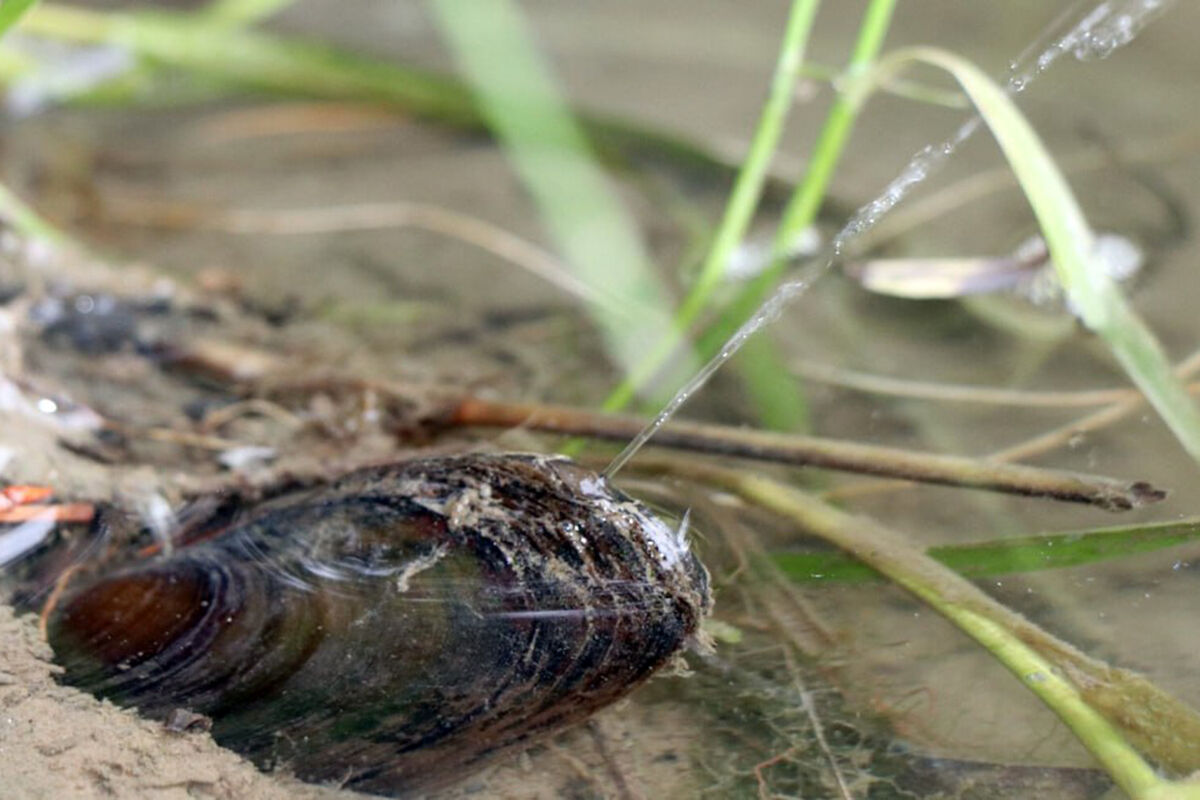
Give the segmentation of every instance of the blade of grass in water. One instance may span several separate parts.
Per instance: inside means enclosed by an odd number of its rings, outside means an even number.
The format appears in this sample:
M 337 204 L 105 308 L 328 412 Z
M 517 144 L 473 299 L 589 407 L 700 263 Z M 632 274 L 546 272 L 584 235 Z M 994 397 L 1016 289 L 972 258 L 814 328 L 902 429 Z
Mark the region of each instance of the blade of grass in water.
M 253 24 L 273 15 L 293 4 L 296 0 L 214 0 L 201 12 L 211 22 L 237 26 Z
M 476 130 L 485 124 L 473 94 L 457 79 L 358 55 L 335 47 L 212 23 L 203 12 L 185 13 L 162 11 L 102 11 L 44 2 L 25 19 L 22 31 L 44 37 L 86 43 L 106 43 L 120 46 L 158 66 L 176 68 L 225 85 L 283 95 L 374 102 L 457 127 Z M 687 138 L 641 127 L 625 120 L 596 114 L 581 114 L 579 121 L 603 156 L 618 163 L 646 158 L 686 169 L 724 173 L 730 168 L 727 161 Z M 128 101 L 128 95 L 110 94 Z
M 777 284 L 786 266 L 786 255 L 803 230 L 814 222 L 862 101 L 840 93 L 827 116 L 804 177 L 786 207 L 774 242 L 771 265 L 751 281 L 701 338 L 698 349 L 701 359 L 709 359 L 719 352 Z M 735 364 L 748 389 L 752 406 L 768 426 L 785 429 L 799 426 L 808 415 L 796 380 L 777 366 L 781 360 L 770 341 L 759 338 L 745 342 L 746 351 Z M 896 0 L 872 0 L 865 15 L 847 72 L 852 75 L 864 71 L 874 62 L 888 30 Z M 609 397 L 605 404 L 607 411 L 623 407 L 640 380 L 655 373 L 671 351 L 661 346 L 648 353 L 636 372 Z M 701 282 L 691 293 L 677 316 L 676 332 L 709 304 L 715 284 Z M 724 269 L 730 254 L 718 251 L 723 247 L 720 231 L 705 269 Z M 770 106 L 764 110 L 754 141 L 771 133 L 772 114 Z M 738 219 L 727 214 L 724 224 L 736 223 Z M 789 51 L 785 40 L 781 63 Z
M 541 217 L 574 273 L 599 296 L 615 298 L 617 304 L 591 304 L 589 308 L 604 334 L 611 355 L 625 370 L 633 370 L 649 347 L 668 335 L 670 298 L 652 268 L 636 226 L 599 167 L 594 151 L 560 94 L 518 8 L 508 0 L 431 0 L 429 5 L 475 93 L 484 116 L 531 195 Z
M 788 112 L 792 104 L 795 84 L 799 75 L 819 0 L 793 0 L 785 29 L 770 88 L 747 153 L 740 168 L 709 250 L 699 273 L 674 317 L 670 335 L 659 340 L 605 401 L 604 410 L 615 411 L 626 407 L 638 389 L 658 371 L 683 340 L 687 330 L 711 301 L 713 293 L 722 281 L 733 253 L 744 236 L 759 202 L 769 166 L 777 148 Z M 781 369 L 782 359 L 767 345 L 759 345 L 742 354 L 743 375 L 759 419 L 768 427 L 787 430 L 806 427 L 807 409 L 803 398 L 785 369 Z
M 0 217 L 20 233 L 31 238 L 52 242 L 61 242 L 64 237 L 54 226 L 44 220 L 8 189 L 6 185 L 0 184 Z M 11 27 L 19 21 L 35 4 L 38 0 L 3 0 L 0 4 L 0 37 L 4 36 Z
M 61 243 L 67 240 L 65 235 L 53 225 L 44 219 L 4 185 L 0 183 L 0 218 L 22 235 L 28 238 L 53 243 Z
M 1120 527 L 1060 534 L 1041 535 L 965 545 L 934 547 L 926 551 L 927 555 L 966 577 L 977 578 L 1079 566 L 1155 551 L 1200 539 L 1200 520 L 1189 520 L 1184 522 Z M 791 579 L 804 582 L 856 582 L 882 579 L 880 575 L 864 564 L 839 551 L 801 553 L 773 553 L 770 559 Z
M 246 86 L 278 93 L 370 101 L 401 105 L 415 113 L 466 125 L 477 125 L 481 121 L 468 92 L 454 82 L 343 52 L 317 44 L 281 39 L 249 30 L 231 29 L 228 25 L 206 24 L 204 16 L 162 12 L 106 12 L 45 2 L 26 18 L 22 31 L 71 41 L 114 44 L 151 61 Z
M 771 265 L 747 284 L 702 336 L 697 349 L 703 359 L 715 354 L 745 321 L 749 319 L 778 284 L 787 267 L 787 253 L 803 232 L 814 223 L 866 96 L 843 91 L 837 95 L 818 136 L 805 175 L 788 202 L 774 240 Z M 866 10 L 853 53 L 845 73 L 846 77 L 853 78 L 869 71 L 877 58 L 887 33 L 895 6 L 895 0 L 873 0 Z
M 3 0 L 0 4 L 0 38 L 38 1 L 36 0 Z
M 815 0 L 796 0 L 793 4 L 779 53 L 771 86 L 748 151 L 728 199 L 722 219 L 701 269 L 675 316 L 676 328 L 686 329 L 709 302 L 712 294 L 722 280 L 734 251 L 744 236 L 760 198 L 768 167 L 778 145 L 792 100 L 795 84 L 799 74 L 812 25 L 819 3 Z
M 1032 208 L 1047 243 L 1058 276 L 1074 308 L 1086 326 L 1106 341 L 1114 356 L 1164 420 L 1186 451 L 1200 462 L 1200 413 L 1171 369 L 1167 357 L 1151 331 L 1129 307 L 1118 285 L 1097 265 L 1096 238 L 1063 175 L 1032 128 L 1008 94 L 977 67 L 959 56 L 934 48 L 909 48 L 887 56 L 851 94 L 865 93 L 912 64 L 925 63 L 948 71 L 966 92 L 1000 146 Z
M 992 599 L 971 583 L 909 546 L 901 535 L 868 518 L 847 514 L 817 499 L 759 475 L 689 463 L 682 471 L 735 492 L 744 498 L 794 521 L 803 529 L 848 552 L 929 604 L 979 643 L 1058 716 L 1131 798 L 1200 798 L 1200 787 L 1183 781 L 1173 782 L 1161 778 L 1130 744 L 1130 739 L 1154 758 L 1179 773 L 1190 774 L 1197 766 L 1196 732 L 1200 729 L 1200 716 L 1136 674 L 1095 660 Z

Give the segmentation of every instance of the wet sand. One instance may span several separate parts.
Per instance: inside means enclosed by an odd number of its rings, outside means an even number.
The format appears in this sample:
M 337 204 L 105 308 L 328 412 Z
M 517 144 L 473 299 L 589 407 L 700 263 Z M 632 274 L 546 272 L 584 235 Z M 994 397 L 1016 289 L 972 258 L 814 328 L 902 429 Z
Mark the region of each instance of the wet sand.
M 9 606 L 0 607 L 0 794 L 12 798 L 143 798 L 161 800 L 180 798 L 290 800 L 328 800 L 363 796 L 355 793 L 307 785 L 283 775 L 266 775 L 235 754 L 218 746 L 205 732 L 173 733 L 162 725 L 54 681 L 58 668 L 50 662 L 50 648 L 41 640 L 33 617 L 17 618 Z

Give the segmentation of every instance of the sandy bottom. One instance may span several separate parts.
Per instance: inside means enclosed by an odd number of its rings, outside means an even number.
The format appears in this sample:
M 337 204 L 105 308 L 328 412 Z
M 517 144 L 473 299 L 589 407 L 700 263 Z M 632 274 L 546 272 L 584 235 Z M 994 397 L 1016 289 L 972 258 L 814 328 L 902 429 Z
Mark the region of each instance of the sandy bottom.
M 0 798 L 19 800 L 42 798 L 144 798 L 154 800 L 201 798 L 216 800 L 354 800 L 369 796 L 343 789 L 305 784 L 286 774 L 265 774 L 202 732 L 177 733 L 127 710 L 56 682 L 57 667 L 31 616 L 17 618 L 10 606 L 0 604 Z M 461 800 L 484 797 L 494 800 L 552 800 L 556 798 L 639 797 L 639 786 L 693 787 L 684 761 L 673 756 L 692 745 L 686 724 L 674 714 L 623 703 L 601 715 L 608 746 L 597 749 L 589 732 L 578 728 L 528 752 L 499 763 L 436 795 L 439 800 Z M 642 728 L 660 729 L 649 749 L 632 733 Z M 692 796 L 690 787 L 664 796 Z
M 54 682 L 57 667 L 50 662 L 50 648 L 42 641 L 32 619 L 17 619 L 10 607 L 0 605 L 0 793 L 7 798 L 146 798 L 172 800 L 177 798 L 326 800 L 359 796 L 349 792 L 303 784 L 286 776 L 261 774 L 253 765 L 219 746 L 205 733 L 174 733 L 131 712 Z

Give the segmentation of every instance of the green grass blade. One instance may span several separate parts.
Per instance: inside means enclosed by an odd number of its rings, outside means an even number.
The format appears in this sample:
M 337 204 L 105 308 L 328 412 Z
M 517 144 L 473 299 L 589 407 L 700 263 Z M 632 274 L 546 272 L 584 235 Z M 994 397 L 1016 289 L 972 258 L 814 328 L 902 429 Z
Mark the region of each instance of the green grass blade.
M 60 230 L 40 216 L 5 185 L 0 183 L 0 217 L 16 231 L 27 238 L 53 243 L 61 243 L 66 241 L 66 237 Z
M 746 320 L 750 318 L 779 283 L 788 266 L 786 255 L 803 231 L 814 223 L 855 122 L 867 94 L 844 91 L 835 98 L 813 149 L 805 175 L 788 202 L 774 240 L 774 252 L 771 265 L 746 285 L 700 338 L 697 349 L 703 359 L 715 354 Z M 853 78 L 870 72 L 885 39 L 895 6 L 895 0 L 873 0 L 867 9 L 852 56 L 844 75 Z
M 0 184 L 0 217 L 8 223 L 15 230 L 27 237 L 52 242 L 61 242 L 65 238 L 56 228 L 42 218 L 8 189 L 6 185 Z M 37 0 L 0 0 L 0 37 L 2 37 L 36 4 Z
M 24 20 L 24 32 L 60 40 L 119 45 L 156 66 L 178 69 L 221 85 L 282 95 L 375 102 L 460 128 L 479 129 L 486 124 L 472 94 L 459 79 L 366 57 L 330 46 L 212 23 L 203 13 L 98 11 L 69 5 L 42 3 Z M 604 158 L 620 165 L 630 160 L 725 176 L 731 168 L 726 160 L 686 137 L 651 129 L 608 115 L 581 113 L 578 119 Z M 103 99 L 115 103 L 120 95 L 111 92 Z M 139 99 L 137 95 L 125 95 L 127 103 Z
M 666 310 L 673 304 L 651 265 L 636 226 L 599 167 L 593 148 L 563 100 L 518 8 L 508 0 L 431 0 L 430 6 L 477 97 L 484 116 L 531 195 L 544 222 L 574 273 L 599 296 L 612 298 L 611 302 L 591 305 L 590 310 L 604 334 L 611 355 L 625 370 L 633 370 L 651 345 L 669 335 L 670 325 Z
M 814 222 L 863 100 L 861 96 L 842 93 L 837 96 L 824 122 L 804 177 L 786 206 L 775 238 L 771 265 L 747 284 L 700 337 L 695 349 L 704 360 L 713 357 L 757 309 L 779 282 L 787 266 L 786 254 L 802 232 Z M 735 365 L 746 386 L 751 404 L 770 427 L 803 426 L 807 412 L 799 384 L 778 358 L 772 358 L 773 347 L 769 343 L 753 343 L 748 343 L 749 353 L 742 356 Z M 867 71 L 874 62 L 886 36 L 895 6 L 895 0 L 872 0 L 866 11 L 846 73 L 851 76 Z M 666 357 L 664 352 L 652 352 L 634 378 L 655 373 L 654 366 Z M 633 385 L 620 386 L 604 407 L 610 410 L 617 408 L 632 392 Z
M 1163 780 L 1127 739 L 1140 733 L 1127 721 L 1151 699 L 1162 719 L 1171 714 L 1172 724 L 1194 729 L 1198 717 L 1192 710 L 1144 681 L 1132 680 L 1145 698 L 1127 699 L 1120 688 L 1113 694 L 1120 697 L 1110 718 L 1086 699 L 1097 683 L 1129 684 L 1134 676 L 1089 657 L 999 603 L 954 572 L 910 547 L 901 535 L 867 518 L 849 515 L 821 501 L 758 475 L 724 470 L 713 477 L 743 497 L 795 521 L 799 527 L 856 556 L 933 607 L 980 644 L 1056 714 L 1131 798 L 1193 796 L 1179 791 L 1180 785 Z M 1162 743 L 1138 736 L 1140 743 L 1156 753 L 1163 751 Z
M 1010 96 L 980 69 L 960 56 L 934 48 L 909 48 L 890 55 L 863 79 L 863 92 L 888 81 L 894 73 L 914 63 L 929 64 L 949 72 L 966 92 L 996 139 L 1030 204 L 1049 248 L 1059 278 L 1084 324 L 1104 339 L 1121 366 L 1150 401 L 1187 452 L 1200 462 L 1200 413 L 1172 371 L 1168 359 L 1152 333 L 1128 305 L 1119 287 L 1095 263 L 1095 238 L 1078 203 L 1058 167 Z
M 457 83 L 415 70 L 408 70 L 318 44 L 280 38 L 250 30 L 234 29 L 226 25 L 206 24 L 203 16 L 157 12 L 104 12 L 44 2 L 27 17 L 23 29 L 33 34 L 79 42 L 113 44 L 158 64 L 183 69 L 241 86 L 292 95 L 370 101 L 402 106 L 413 112 L 455 124 L 478 125 L 482 120 L 468 91 Z
M 15 24 L 35 5 L 38 0 L 3 0 L 0 4 L 0 38 Z
M 616 411 L 625 407 L 641 386 L 655 374 L 679 347 L 687 330 L 711 301 L 714 292 L 721 282 L 734 251 L 743 238 L 759 203 L 769 167 L 778 145 L 793 98 L 794 88 L 800 73 L 819 0 L 793 0 L 768 94 L 754 132 L 749 150 L 740 168 L 712 242 L 700 271 L 675 315 L 671 333 L 645 354 L 638 365 L 602 404 L 605 410 Z M 781 360 L 769 345 L 761 345 L 742 355 L 740 372 L 761 422 L 768 427 L 783 430 L 806 428 L 807 406 L 795 383 L 787 379 Z
M 734 251 L 743 238 L 758 204 L 768 169 L 781 137 L 785 120 L 793 101 L 793 94 L 818 6 L 818 0 L 794 0 L 786 27 L 770 88 L 749 148 L 727 202 L 724 213 L 705 261 L 688 294 L 675 316 L 675 326 L 681 331 L 686 329 L 709 303 L 713 292 L 721 282 Z
M 834 102 L 813 152 L 808 170 L 785 210 L 775 240 L 775 262 L 766 274 L 772 285 L 777 282 L 785 266 L 782 260 L 801 233 L 813 223 L 828 190 L 828 186 L 862 104 L 861 100 L 850 93 L 841 93 Z M 867 10 L 846 74 L 851 78 L 871 68 L 877 57 L 887 33 L 895 5 L 895 0 L 873 0 Z
M 979 578 L 1080 566 L 1151 552 L 1200 540 L 1200 518 L 1181 522 L 1108 528 L 1060 534 L 1048 534 L 971 544 L 935 547 L 927 550 L 927 555 L 966 577 Z M 770 558 L 789 578 L 802 582 L 856 582 L 882 579 L 878 574 L 862 563 L 839 551 L 802 553 L 773 553 Z
M 275 14 L 293 4 L 296 0 L 213 0 L 202 12 L 209 22 L 233 26 L 241 26 L 255 24 Z

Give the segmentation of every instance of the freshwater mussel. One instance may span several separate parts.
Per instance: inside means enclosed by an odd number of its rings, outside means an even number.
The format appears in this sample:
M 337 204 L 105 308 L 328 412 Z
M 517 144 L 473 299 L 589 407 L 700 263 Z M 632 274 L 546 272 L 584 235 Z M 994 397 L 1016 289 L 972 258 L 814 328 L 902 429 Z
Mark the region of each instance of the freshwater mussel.
M 276 497 L 247 512 L 212 539 L 81 582 L 55 606 L 49 622 L 49 637 L 70 683 L 162 718 L 181 708 L 211 716 L 215 739 L 265 767 L 284 766 L 308 781 L 336 781 L 363 791 L 402 796 L 448 783 L 494 756 L 579 721 L 636 687 L 693 641 L 710 604 L 707 573 L 689 549 L 683 535 L 594 474 L 559 456 L 473 454 L 430 458 L 359 470 L 323 487 Z

